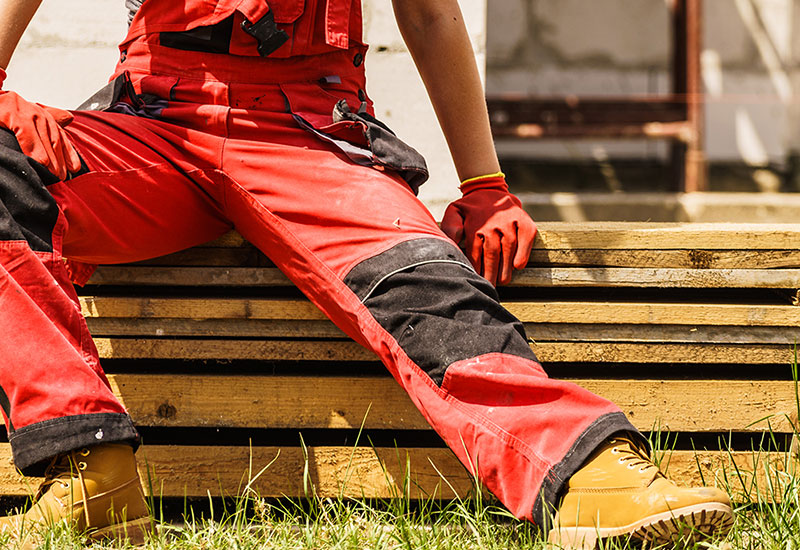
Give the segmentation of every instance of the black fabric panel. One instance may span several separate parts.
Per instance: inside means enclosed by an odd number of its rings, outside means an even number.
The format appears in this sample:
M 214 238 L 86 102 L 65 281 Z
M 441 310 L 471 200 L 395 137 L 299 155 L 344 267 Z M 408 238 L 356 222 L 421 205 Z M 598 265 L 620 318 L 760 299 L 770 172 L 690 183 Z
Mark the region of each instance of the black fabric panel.
M 9 433 L 14 431 L 13 423 L 11 421 L 11 412 L 10 401 L 4 389 L 0 386 L 0 405 L 5 413 L 8 422 L 7 429 Z
M 26 240 L 33 251 L 52 252 L 52 232 L 58 218 L 58 208 L 56 202 L 45 187 L 59 180 L 43 166 L 23 154 L 13 133 L 4 129 L 0 129 L 0 241 L 17 240 Z
M 26 476 L 41 476 L 52 458 L 66 452 L 103 443 L 128 443 L 135 447 L 139 445 L 139 435 L 128 415 L 115 413 L 99 413 L 55 418 L 23 427 L 10 434 L 9 438 L 12 448 L 15 466 Z
M 187 31 L 179 32 L 160 32 L 160 45 L 181 50 L 225 54 L 229 52 L 233 26 L 233 15 L 214 25 L 198 27 Z
M 546 534 L 552 527 L 552 520 L 556 513 L 566 489 L 568 480 L 577 472 L 600 445 L 617 435 L 624 434 L 641 443 L 649 450 L 649 444 L 647 440 L 630 422 L 622 412 L 616 412 L 603 415 L 594 421 L 575 441 L 563 459 L 552 467 L 545 477 L 543 481 L 532 512 L 532 518 L 539 528 Z
M 345 100 L 340 100 L 336 105 L 333 112 L 333 122 L 347 120 L 364 124 L 364 134 L 375 159 L 378 163 L 395 171 L 405 180 L 414 193 L 418 194 L 419 187 L 428 180 L 429 174 L 424 157 L 416 150 L 401 140 L 382 122 L 365 112 L 360 111 L 353 114 Z
M 456 362 L 489 353 L 498 352 L 536 360 L 527 342 L 522 323 L 501 306 L 495 289 L 489 282 L 475 273 L 460 250 L 454 245 L 440 239 L 418 239 L 403 243 L 356 266 L 345 279 L 345 283 L 359 296 L 381 326 L 395 338 L 406 354 L 428 374 L 436 384 L 441 386 L 447 367 Z

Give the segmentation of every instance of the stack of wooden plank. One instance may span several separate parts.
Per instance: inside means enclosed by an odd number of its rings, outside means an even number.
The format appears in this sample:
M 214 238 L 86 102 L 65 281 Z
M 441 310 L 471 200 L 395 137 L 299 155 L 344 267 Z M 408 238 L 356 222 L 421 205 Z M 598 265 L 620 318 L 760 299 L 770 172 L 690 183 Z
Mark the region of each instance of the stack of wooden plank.
M 206 245 L 139 264 L 101 267 L 81 293 L 81 304 L 113 386 L 143 433 L 142 466 L 149 469 L 154 492 L 169 497 L 234 494 L 270 463 L 252 484 L 263 496 L 302 496 L 313 490 L 323 496 L 390 497 L 408 491 L 412 496 L 466 494 L 474 483 L 371 353 L 346 338 L 260 253 L 234 232 Z M 797 420 L 798 400 L 791 367 L 800 330 L 800 225 L 542 223 L 529 264 L 500 295 L 506 306 L 525 323 L 533 348 L 551 375 L 572 380 L 618 403 L 638 427 L 674 449 L 662 457 L 669 472 L 682 482 L 712 481 L 722 465 L 784 464 L 786 440 Z M 29 488 L 12 468 L 8 443 L 1 443 L 0 495 L 24 495 Z M 753 447 L 776 451 L 755 457 Z M 733 452 L 719 450 L 721 438 Z M 778 436 L 761 440 L 768 429 Z

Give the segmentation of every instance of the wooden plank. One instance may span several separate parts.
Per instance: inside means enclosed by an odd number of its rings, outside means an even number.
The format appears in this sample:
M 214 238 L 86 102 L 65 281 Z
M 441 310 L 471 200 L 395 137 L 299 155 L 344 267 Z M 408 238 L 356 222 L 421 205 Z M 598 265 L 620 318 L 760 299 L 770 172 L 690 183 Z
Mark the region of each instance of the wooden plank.
M 516 272 L 509 286 L 516 287 L 637 287 L 678 288 L 800 288 L 800 269 L 717 269 L 623 268 L 546 267 L 542 268 L 527 268 Z M 153 267 L 106 267 L 94 274 L 91 283 L 101 285 L 233 286 L 293 286 L 287 277 L 275 268 L 229 267 L 172 267 L 168 269 Z
M 100 357 L 104 359 L 168 359 L 344 362 L 353 361 L 377 361 L 376 356 L 352 341 L 286 341 L 218 340 L 123 338 L 94 338 Z M 566 363 L 599 362 L 605 363 L 696 364 L 790 364 L 795 356 L 789 345 L 677 344 L 582 342 L 536 342 L 530 345 L 541 361 L 545 363 L 562 362 Z
M 322 497 L 375 498 L 396 498 L 404 495 L 403 488 L 408 487 L 410 498 L 453 498 L 452 488 L 462 498 L 474 491 L 473 478 L 449 450 L 436 448 L 403 449 L 358 447 L 309 447 L 305 456 L 302 449 L 293 447 L 245 447 L 144 445 L 137 454 L 141 474 L 147 492 L 163 497 L 189 497 L 228 496 L 242 494 L 248 485 L 261 497 L 304 497 L 312 493 Z M 734 493 L 753 495 L 751 480 L 755 479 L 764 492 L 768 477 L 778 487 L 796 472 L 796 462 L 783 453 L 767 453 L 704 451 L 676 451 L 665 454 L 661 463 L 671 478 L 681 485 L 724 485 L 727 478 Z M 39 484 L 36 478 L 22 478 L 12 464 L 9 444 L 0 445 L 0 495 L 29 495 Z
M 529 323 L 624 324 L 660 324 L 734 326 L 800 326 L 800 307 L 792 306 L 685 303 L 582 302 L 557 302 L 530 301 L 526 302 L 503 302 L 504 306 L 521 321 Z M 325 320 L 324 314 L 307 300 L 228 298 L 137 298 L 84 296 L 80 298 L 82 313 L 88 317 L 146 318 L 226 319 Z
M 753 344 L 777 344 L 792 345 L 800 340 L 800 327 L 742 327 L 736 326 L 600 324 L 542 323 L 524 323 L 528 336 L 538 342 L 587 342 Z M 90 317 L 86 321 L 93 336 L 154 336 L 158 337 L 191 336 L 210 338 L 286 338 L 337 339 L 346 338 L 345 334 L 329 321 L 226 319 L 215 320 L 167 319 L 139 319 Z
M 400 386 L 391 377 L 247 376 L 110 374 L 109 380 L 115 393 L 128 410 L 136 424 L 141 426 L 297 429 L 357 429 L 363 424 L 366 429 L 410 429 L 429 430 L 429 426 Z M 791 422 L 798 416 L 794 383 L 790 381 L 712 380 L 612 380 L 578 379 L 571 381 L 616 403 L 640 430 L 647 431 L 657 428 L 665 431 L 718 432 L 758 432 L 770 428 L 777 432 L 792 432 Z
M 753 269 L 800 268 L 800 250 L 620 250 L 586 249 L 541 249 L 533 248 L 529 262 L 529 266 L 594 266 L 701 269 Z
M 390 377 L 253 376 L 165 375 L 118 375 L 108 375 L 114 391 L 129 411 L 137 425 L 181 427 L 202 426 L 227 427 L 310 428 L 357 428 L 365 421 L 365 427 L 379 429 L 429 429 L 428 425 L 399 385 Z
M 289 287 L 293 285 L 281 271 L 273 267 L 171 267 L 167 268 L 159 267 L 118 267 L 106 266 L 97 270 L 90 280 L 90 284 L 105 285 L 130 285 L 197 286 L 254 286 Z
M 680 269 L 645 268 L 553 268 L 527 268 L 516 273 L 509 286 L 518 287 L 633 287 L 680 288 L 800 288 L 800 269 L 783 269 L 775 270 L 753 269 Z
M 287 320 L 326 320 L 324 314 L 308 300 L 270 299 L 208 298 L 203 299 L 187 298 L 147 298 L 101 297 L 86 296 L 80 298 L 81 309 L 84 316 L 99 317 L 134 318 L 176 318 L 199 319 L 264 319 Z
M 429 429 L 428 425 L 399 385 L 390 377 L 318 377 L 255 376 L 151 375 L 110 375 L 112 386 L 138 425 L 159 426 L 196 426 L 298 428 L 359 428 L 362 424 L 369 429 Z M 642 431 L 659 427 L 665 431 L 720 432 L 763 431 L 768 423 L 758 421 L 768 417 L 772 430 L 788 432 L 792 429 L 788 419 L 797 417 L 797 404 L 794 383 L 790 381 L 694 380 L 603 380 L 580 379 L 571 381 L 616 403 Z
M 645 250 L 565 249 L 549 249 L 533 248 L 529 263 L 530 267 L 576 266 L 666 268 L 701 269 L 753 269 L 800 268 L 800 250 Z M 173 254 L 136 263 L 119 266 L 100 266 L 88 284 L 102 284 L 101 278 L 107 280 L 112 277 L 104 271 L 114 271 L 121 268 L 162 266 L 253 267 L 275 267 L 262 253 L 250 245 L 245 244 L 240 248 L 210 248 L 196 247 Z
M 587 222 L 583 223 L 550 222 L 541 224 L 535 247 L 549 248 L 644 249 L 755 249 L 780 249 L 797 250 L 800 242 L 800 224 L 749 224 L 727 223 L 661 223 Z
M 532 302 L 507 302 L 503 304 L 511 313 L 524 322 L 539 323 L 669 324 L 682 325 L 735 326 L 800 326 L 800 308 L 793 306 L 686 303 L 587 302 Z
M 402 496 L 408 472 L 410 476 L 408 487 L 412 498 L 424 498 L 435 495 L 440 498 L 453 498 L 452 486 L 463 496 L 473 488 L 472 479 L 450 451 L 445 449 L 408 449 L 353 447 L 308 447 L 306 457 L 300 447 L 149 446 L 144 445 L 136 455 L 146 492 L 165 497 L 213 497 L 241 495 L 251 479 L 251 487 L 262 497 L 302 497 L 315 494 L 322 497 L 387 498 Z M 10 445 L 3 442 L 0 446 L 0 495 L 26 495 L 37 489 L 39 480 L 21 477 L 11 463 Z M 443 482 L 436 468 L 447 473 L 448 483 Z M 412 469 L 407 470 L 407 459 Z
M 525 328 L 529 337 L 538 342 L 614 342 L 637 343 L 696 343 L 719 344 L 780 344 L 791 346 L 800 341 L 800 327 L 759 327 L 683 325 L 591 324 L 553 323 L 548 324 L 526 323 Z
M 314 321 L 295 320 L 231 319 L 207 319 L 203 320 L 181 319 L 148 319 L 89 317 L 87 321 L 91 333 L 95 336 L 197 336 L 209 338 L 241 337 L 252 338 L 346 338 L 345 334 L 328 320 Z
M 793 347 L 786 345 L 764 345 L 696 344 L 608 343 L 604 342 L 590 343 L 559 343 L 537 342 L 531 346 L 542 363 L 634 363 L 657 364 L 738 364 L 752 365 L 767 364 L 791 364 L 794 358 Z
M 351 361 L 377 361 L 376 356 L 352 341 L 282 341 L 204 340 L 180 339 L 170 340 L 148 339 L 94 338 L 101 358 L 108 359 L 188 359 L 213 360 L 308 361 L 346 362 Z
M 650 249 L 673 250 L 688 249 L 733 250 L 798 250 L 800 239 L 800 224 L 691 223 L 617 222 L 593 222 L 580 223 L 566 222 L 542 222 L 538 224 L 538 231 L 534 248 L 567 249 L 646 250 Z M 203 246 L 214 247 L 237 247 L 246 246 L 246 241 L 233 232 Z

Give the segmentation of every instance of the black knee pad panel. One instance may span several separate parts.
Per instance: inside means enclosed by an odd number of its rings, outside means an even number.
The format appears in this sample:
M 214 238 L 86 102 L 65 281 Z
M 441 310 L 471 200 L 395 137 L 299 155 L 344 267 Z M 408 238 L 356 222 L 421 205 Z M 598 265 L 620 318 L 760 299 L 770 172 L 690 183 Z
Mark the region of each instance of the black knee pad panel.
M 359 263 L 345 278 L 345 282 L 359 297 L 382 327 L 394 337 L 408 356 L 426 372 L 440 386 L 448 366 L 458 361 L 493 352 L 504 353 L 537 360 L 527 342 L 522 323 L 501 306 L 495 288 L 485 279 L 477 274 L 461 251 L 453 244 L 439 239 L 425 238 L 401 243 L 387 251 Z
M 57 203 L 45 187 L 59 180 L 45 168 L 22 153 L 17 140 L 12 132 L 2 129 L 0 133 L 0 241 L 21 240 L 27 241 L 32 250 L 46 252 L 52 251 L 52 232 L 58 217 Z

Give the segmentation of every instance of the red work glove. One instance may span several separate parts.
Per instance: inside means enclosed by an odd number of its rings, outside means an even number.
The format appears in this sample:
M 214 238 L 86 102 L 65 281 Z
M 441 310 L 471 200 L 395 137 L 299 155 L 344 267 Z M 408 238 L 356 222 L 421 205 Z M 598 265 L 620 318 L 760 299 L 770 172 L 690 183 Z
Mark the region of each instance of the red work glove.
M 521 269 L 527 264 L 536 231 L 536 225 L 523 209 L 520 200 L 509 192 L 504 174 L 499 173 L 463 181 L 461 186 L 462 198 L 450 204 L 446 210 L 441 225 L 442 231 L 456 243 L 464 242 L 466 252 L 476 270 L 494 285 L 510 283 L 513 269 Z
M 14 133 L 24 154 L 43 165 L 60 180 L 65 180 L 69 173 L 78 172 L 81 168 L 81 160 L 62 127 L 70 123 L 73 118 L 69 112 L 59 109 L 28 102 L 13 92 L 0 90 L 0 127 L 6 128 Z M 5 71 L 0 70 L 0 87 L 5 77 Z

